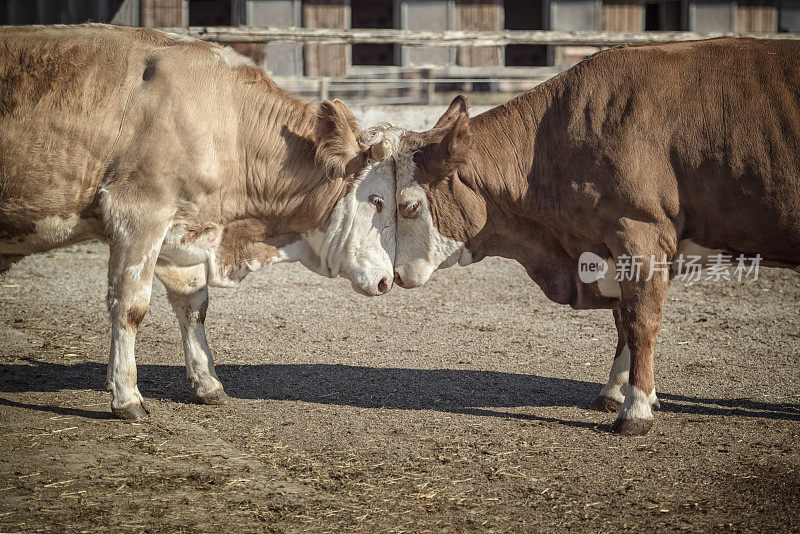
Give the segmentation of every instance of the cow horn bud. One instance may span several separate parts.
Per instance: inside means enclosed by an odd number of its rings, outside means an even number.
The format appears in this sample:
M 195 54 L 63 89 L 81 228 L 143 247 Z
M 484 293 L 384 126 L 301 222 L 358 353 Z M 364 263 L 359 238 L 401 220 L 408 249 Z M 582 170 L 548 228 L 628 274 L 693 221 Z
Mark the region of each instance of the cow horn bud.
M 382 140 L 370 146 L 370 156 L 373 160 L 377 161 L 381 161 L 385 159 L 388 155 L 389 151 L 388 143 L 386 141 Z
M 402 202 L 399 206 L 399 211 L 402 217 L 410 219 L 416 218 L 419 214 L 420 203 L 417 201 L 408 201 Z

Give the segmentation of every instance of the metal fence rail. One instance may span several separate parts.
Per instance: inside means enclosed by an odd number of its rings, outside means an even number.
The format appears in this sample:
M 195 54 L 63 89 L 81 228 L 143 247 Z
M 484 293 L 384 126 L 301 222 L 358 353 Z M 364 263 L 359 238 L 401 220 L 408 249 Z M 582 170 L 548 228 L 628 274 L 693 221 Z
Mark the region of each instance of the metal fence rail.
M 394 29 L 321 29 L 286 27 L 279 28 L 265 27 L 175 27 L 162 30 L 216 42 L 279 43 L 328 44 L 395 43 L 407 46 L 441 47 L 464 46 L 502 46 L 510 44 L 592 46 L 613 46 L 623 44 L 641 44 L 672 41 L 695 40 L 726 36 L 777 39 L 800 39 L 800 33 L 707 33 L 685 32 L 601 32 L 522 30 L 484 31 L 463 31 L 449 30 L 437 31 Z

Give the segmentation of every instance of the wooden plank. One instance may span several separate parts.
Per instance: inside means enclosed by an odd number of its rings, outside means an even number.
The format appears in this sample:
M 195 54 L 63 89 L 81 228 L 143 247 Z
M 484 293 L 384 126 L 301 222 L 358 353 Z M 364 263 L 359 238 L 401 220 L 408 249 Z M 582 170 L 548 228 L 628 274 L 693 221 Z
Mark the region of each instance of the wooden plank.
M 304 48 L 304 70 L 306 76 L 345 76 L 347 63 L 346 56 L 347 52 L 346 45 L 340 44 L 307 44 Z M 304 0 L 302 8 L 303 14 L 303 25 L 307 28 L 343 28 L 349 25 L 346 15 L 346 5 L 344 0 Z
M 751 32 L 773 32 L 777 31 L 777 9 L 772 0 L 742 0 L 738 3 L 737 14 L 737 30 Z
M 184 23 L 184 14 L 183 12 L 184 4 L 183 0 L 141 0 L 140 9 L 141 25 L 145 27 L 180 26 Z
M 502 30 L 502 5 L 494 0 L 458 0 L 456 5 L 457 16 L 460 20 L 460 30 Z M 504 60 L 502 47 L 459 47 L 457 54 L 457 65 L 474 67 L 481 66 L 498 66 L 503 64 Z
M 244 9 L 243 18 L 239 20 L 247 26 L 259 27 L 269 25 L 276 27 L 295 27 L 302 24 L 302 3 L 298 0 L 245 0 L 237 2 L 240 7 Z M 299 43 L 252 43 L 263 48 L 264 54 L 262 61 L 257 63 L 272 76 L 279 75 L 294 75 L 303 76 L 303 46 Z
M 397 43 L 407 46 L 441 47 L 464 46 L 502 46 L 510 44 L 531 44 L 585 46 L 608 46 L 705 39 L 723 36 L 799 40 L 800 32 L 792 33 L 717 32 L 709 33 L 660 31 L 656 32 L 598 32 L 533 30 L 529 31 L 508 30 L 500 31 L 473 31 L 443 30 L 439 31 L 384 29 L 340 29 L 221 27 L 168 27 L 163 30 L 217 42 L 301 42 L 309 44 Z
M 643 30 L 643 6 L 640 2 L 633 0 L 604 0 L 602 8 L 602 27 L 603 31 L 623 31 L 634 32 Z

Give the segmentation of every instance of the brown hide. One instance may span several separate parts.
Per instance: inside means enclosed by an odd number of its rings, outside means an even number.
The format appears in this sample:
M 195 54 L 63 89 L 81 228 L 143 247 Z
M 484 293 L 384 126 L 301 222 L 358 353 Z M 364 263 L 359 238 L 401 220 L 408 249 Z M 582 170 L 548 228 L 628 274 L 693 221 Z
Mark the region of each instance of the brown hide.
M 679 240 L 690 239 L 702 246 L 762 257 L 773 264 L 797 266 L 800 260 L 800 42 L 725 38 L 705 41 L 616 48 L 597 53 L 580 64 L 519 97 L 471 119 L 457 100 L 442 119 L 447 126 L 405 136 L 405 149 L 415 151 L 416 179 L 427 194 L 433 219 L 442 235 L 465 243 L 476 260 L 491 254 L 517 259 L 551 299 L 578 307 L 610 307 L 615 301 L 600 296 L 595 284 L 583 285 L 577 278 L 577 259 L 584 250 L 606 257 L 635 253 L 674 256 Z

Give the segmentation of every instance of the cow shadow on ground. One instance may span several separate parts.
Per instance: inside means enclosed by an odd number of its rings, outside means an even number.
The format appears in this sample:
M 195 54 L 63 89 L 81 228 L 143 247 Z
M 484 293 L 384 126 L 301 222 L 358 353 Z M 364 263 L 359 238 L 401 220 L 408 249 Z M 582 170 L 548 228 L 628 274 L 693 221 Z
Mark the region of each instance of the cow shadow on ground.
M 572 426 L 595 427 L 593 423 L 564 420 L 506 410 L 529 407 L 587 407 L 602 387 L 600 383 L 553 377 L 493 371 L 442 369 L 379 368 L 347 365 L 315 364 L 255 364 L 251 365 L 219 365 L 216 370 L 229 395 L 235 399 L 285 400 L 373 409 L 431 410 L 451 413 L 557 422 Z M 33 392 L 55 392 L 65 390 L 104 390 L 106 365 L 94 362 L 62 364 L 29 359 L 24 363 L 0 364 L 0 393 Z M 659 392 L 663 411 L 707 415 L 724 415 L 800 421 L 800 405 L 796 402 L 770 402 L 748 399 L 723 399 Z M 163 398 L 182 403 L 195 403 L 193 392 L 189 389 L 183 365 L 138 365 L 140 389 L 145 398 Z M 93 418 L 107 418 L 108 412 L 34 405 L 0 398 L 0 405 L 15 406 Z

